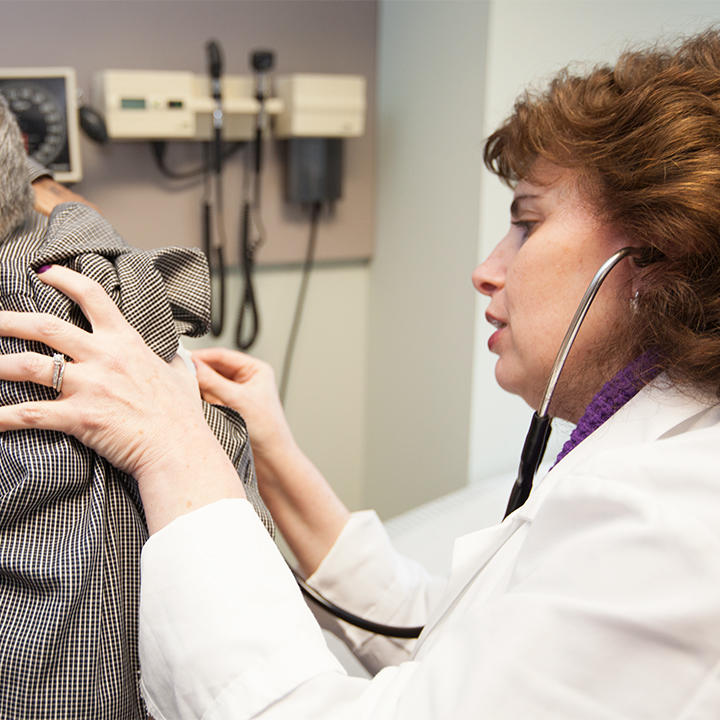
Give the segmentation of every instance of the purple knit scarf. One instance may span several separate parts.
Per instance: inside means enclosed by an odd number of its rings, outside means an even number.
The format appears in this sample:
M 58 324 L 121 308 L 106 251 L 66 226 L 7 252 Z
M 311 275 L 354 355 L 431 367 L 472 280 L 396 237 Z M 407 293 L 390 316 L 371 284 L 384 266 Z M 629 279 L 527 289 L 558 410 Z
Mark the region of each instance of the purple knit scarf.
M 655 360 L 655 354 L 647 351 L 633 361 L 609 380 L 593 398 L 555 460 L 555 465 L 583 440 L 598 428 L 620 408 L 639 392 L 642 387 L 653 379 L 660 371 Z

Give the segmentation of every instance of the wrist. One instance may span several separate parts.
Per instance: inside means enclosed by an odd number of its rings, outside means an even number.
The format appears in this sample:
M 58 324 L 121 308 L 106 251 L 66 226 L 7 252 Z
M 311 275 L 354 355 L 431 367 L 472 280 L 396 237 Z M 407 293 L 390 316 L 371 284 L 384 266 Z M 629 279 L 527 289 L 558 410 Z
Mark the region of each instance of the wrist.
M 301 463 L 306 459 L 304 455 L 290 433 L 284 436 L 276 439 L 271 443 L 264 444 L 258 448 L 251 443 L 259 484 L 279 488 L 291 481 Z
M 208 427 L 206 431 L 201 428 L 166 452 L 159 452 L 139 465 L 133 475 L 137 481 L 142 499 L 149 531 L 151 535 L 179 516 L 221 499 L 245 497 L 243 486 L 235 468 Z

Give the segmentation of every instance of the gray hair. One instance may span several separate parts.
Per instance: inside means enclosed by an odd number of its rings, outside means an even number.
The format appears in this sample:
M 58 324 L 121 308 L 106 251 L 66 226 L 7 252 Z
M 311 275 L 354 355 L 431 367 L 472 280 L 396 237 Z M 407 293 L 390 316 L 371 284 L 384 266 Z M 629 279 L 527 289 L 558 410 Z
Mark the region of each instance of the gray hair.
M 0 94 L 0 240 L 23 222 L 32 210 L 34 198 L 26 167 L 26 153 L 22 137 L 17 123 L 4 98 Z

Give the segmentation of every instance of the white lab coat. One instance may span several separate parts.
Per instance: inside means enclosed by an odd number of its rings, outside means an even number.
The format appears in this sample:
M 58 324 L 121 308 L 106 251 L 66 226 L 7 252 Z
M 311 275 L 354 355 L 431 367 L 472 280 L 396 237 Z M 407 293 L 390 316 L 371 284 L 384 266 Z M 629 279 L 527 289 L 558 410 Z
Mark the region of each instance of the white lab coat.
M 206 720 L 279 719 L 445 720 L 450 718 L 640 720 L 717 720 L 720 710 L 720 408 L 665 388 L 657 379 L 577 447 L 537 485 L 527 503 L 501 524 L 458 539 L 447 584 L 439 586 L 393 553 L 374 515 L 356 514 L 311 580 L 332 599 L 383 623 L 428 625 L 418 642 L 403 643 L 348 629 L 347 638 L 367 665 L 375 669 L 390 663 L 369 680 L 348 677 L 326 648 L 321 633 L 247 502 L 223 501 L 180 518 L 151 538 L 144 550 L 140 634 L 143 692 L 155 720 L 201 718 Z

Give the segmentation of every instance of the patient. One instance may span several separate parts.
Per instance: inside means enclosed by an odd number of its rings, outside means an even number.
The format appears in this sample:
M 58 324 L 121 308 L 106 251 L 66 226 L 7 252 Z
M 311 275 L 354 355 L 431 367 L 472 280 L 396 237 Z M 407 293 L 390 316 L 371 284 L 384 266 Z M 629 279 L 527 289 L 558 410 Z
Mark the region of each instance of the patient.
M 130 719 L 148 716 L 138 690 L 137 626 L 141 549 L 148 533 L 136 482 L 70 436 L 55 432 L 29 429 L 0 435 L 0 602 L 3 630 L 0 636 L 0 718 Z M 49 263 L 64 264 L 100 282 L 155 353 L 169 362 L 176 354 L 180 334 L 198 336 L 206 332 L 210 302 L 206 263 L 200 251 L 174 248 L 146 252 L 130 249 L 105 220 L 90 206 L 74 202 L 57 205 L 48 218 L 33 209 L 31 181 L 44 173 L 28 165 L 19 129 L 0 96 L 0 309 L 50 313 L 87 327 L 85 319 L 64 296 L 39 281 L 35 270 Z M 268 525 L 272 525 L 259 500 L 244 422 L 235 412 L 205 404 L 205 417 L 224 447 Z M 55 391 L 35 385 L 0 382 L 0 403 L 9 404 L 24 400 L 55 397 Z M 36 342 L 0 337 L 1 354 L 31 349 L 51 355 L 51 351 Z M 47 213 L 54 203 L 52 194 L 38 192 L 36 206 Z

